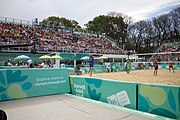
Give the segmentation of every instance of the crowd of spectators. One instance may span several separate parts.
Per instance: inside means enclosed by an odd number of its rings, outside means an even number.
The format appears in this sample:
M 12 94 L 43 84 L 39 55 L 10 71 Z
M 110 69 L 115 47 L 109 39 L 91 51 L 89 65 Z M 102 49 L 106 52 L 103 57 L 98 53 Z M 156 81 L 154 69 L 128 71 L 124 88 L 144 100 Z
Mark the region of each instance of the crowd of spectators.
M 176 42 L 179 44 L 174 44 L 174 45 L 170 43 L 164 44 L 158 51 L 159 53 L 168 52 L 173 52 L 171 53 L 163 54 L 159 54 L 155 56 L 158 61 L 171 61 L 169 60 L 176 61 L 180 61 L 180 54 L 177 52 L 180 52 L 180 43 Z
M 20 60 L 14 61 L 10 60 L 12 59 L 7 59 L 9 60 L 5 61 L 4 66 L 20 66 L 26 68 L 53 68 L 53 65 L 50 60 L 45 59 L 43 62 L 39 62 L 37 63 L 36 61 L 34 62 L 31 61 L 33 60 L 29 61 L 31 60 L 25 61 Z
M 161 52 L 176 52 L 180 51 L 180 45 L 176 44 L 178 45 L 174 45 L 168 44 L 170 45 L 166 44 L 158 51 Z
M 0 23 L 0 44 L 2 45 L 17 44 L 24 44 L 31 43 L 34 36 L 33 34 L 33 30 L 28 27 L 24 27 L 20 25 L 17 25 L 5 23 Z
M 61 29 L 54 29 L 56 30 L 48 29 L 44 29 L 37 27 L 32 27 L 7 23 L 0 23 L 0 45 L 11 45 L 18 44 L 16 45 L 29 44 L 33 44 L 36 40 L 36 49 L 40 51 L 46 52 L 50 52 L 54 50 L 56 50 L 60 52 L 62 51 L 77 52 L 94 52 L 98 53 L 102 52 L 107 54 L 116 53 L 120 51 L 122 52 L 122 49 L 121 49 L 114 44 L 108 39 L 104 37 L 100 37 L 84 34 L 76 34 L 72 32 L 65 32 Z

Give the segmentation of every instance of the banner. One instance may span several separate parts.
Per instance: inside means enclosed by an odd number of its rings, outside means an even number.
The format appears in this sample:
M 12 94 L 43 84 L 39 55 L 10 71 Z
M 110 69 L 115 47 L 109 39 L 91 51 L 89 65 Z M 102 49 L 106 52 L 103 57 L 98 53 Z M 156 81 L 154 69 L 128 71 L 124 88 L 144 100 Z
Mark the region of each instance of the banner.
M 112 73 L 113 72 L 125 71 L 126 70 L 124 64 L 118 63 L 111 63 L 110 65 Z
M 13 70 L 9 69 L 7 70 L 1 70 L 0 73 L 0 99 L 1 101 L 6 100 L 14 99 L 31 97 L 36 96 L 40 96 L 53 94 L 57 94 L 70 92 L 70 88 L 68 74 L 68 70 L 66 69 L 27 69 Z
M 154 114 L 171 118 L 180 120 L 180 86 L 164 85 L 151 84 L 147 84 L 139 83 L 138 86 L 138 110 L 145 112 L 146 112 Z
M 70 76 L 70 82 L 71 86 L 72 94 L 83 97 L 89 98 L 95 100 L 100 101 L 118 106 L 127 107 L 127 108 L 136 109 L 136 83 L 128 82 L 115 81 L 111 80 L 107 80 L 95 78 L 88 78 L 82 77 Z
M 106 65 L 94 65 L 94 68 L 93 73 L 103 73 L 107 72 L 106 67 Z M 86 73 L 87 74 L 89 70 L 89 66 L 84 66 L 86 67 L 80 67 L 82 71 L 82 73 Z

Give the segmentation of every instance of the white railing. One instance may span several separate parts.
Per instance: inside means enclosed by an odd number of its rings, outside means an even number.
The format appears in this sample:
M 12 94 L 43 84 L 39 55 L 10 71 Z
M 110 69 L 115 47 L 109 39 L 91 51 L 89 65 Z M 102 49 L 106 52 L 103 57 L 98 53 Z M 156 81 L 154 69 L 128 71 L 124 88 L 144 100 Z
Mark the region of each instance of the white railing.
M 35 48 L 37 53 L 42 53 L 57 52 L 64 52 L 79 53 L 90 53 L 105 54 L 126 54 L 121 50 L 112 50 L 106 49 L 108 50 L 101 49 L 91 48 L 93 49 L 75 47 L 61 46 L 42 46 L 36 45 Z M 19 47 L 9 47 L 1 48 L 0 52 L 1 51 L 2 52 L 30 52 L 32 51 L 34 46 L 22 47 L 23 46 Z

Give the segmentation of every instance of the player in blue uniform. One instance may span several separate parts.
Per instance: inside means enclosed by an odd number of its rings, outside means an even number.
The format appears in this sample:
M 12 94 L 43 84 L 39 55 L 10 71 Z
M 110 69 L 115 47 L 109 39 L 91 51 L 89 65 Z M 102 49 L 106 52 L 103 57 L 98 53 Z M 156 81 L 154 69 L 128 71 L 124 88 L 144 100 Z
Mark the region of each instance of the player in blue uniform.
M 91 77 L 92 77 L 92 73 L 94 69 L 94 58 L 92 54 L 90 54 L 89 63 L 90 66 L 89 71 Z

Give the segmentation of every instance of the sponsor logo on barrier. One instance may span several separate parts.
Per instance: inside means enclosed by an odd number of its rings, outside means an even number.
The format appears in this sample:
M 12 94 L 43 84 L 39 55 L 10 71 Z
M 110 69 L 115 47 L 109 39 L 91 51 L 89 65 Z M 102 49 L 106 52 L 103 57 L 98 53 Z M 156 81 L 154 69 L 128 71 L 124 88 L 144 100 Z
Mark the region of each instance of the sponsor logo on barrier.
M 64 77 L 60 77 L 56 76 L 58 77 L 53 77 L 41 78 L 37 77 L 36 80 L 37 82 L 35 84 L 36 87 L 49 85 L 56 84 L 61 84 L 66 83 L 66 81 Z
M 76 95 L 79 96 L 83 97 L 84 95 L 85 85 L 81 85 L 74 83 L 74 87 Z
M 127 93 L 124 89 L 123 91 L 117 93 L 111 96 L 107 97 L 107 99 L 108 103 L 113 105 L 125 107 L 123 106 L 130 104 L 130 101 Z

